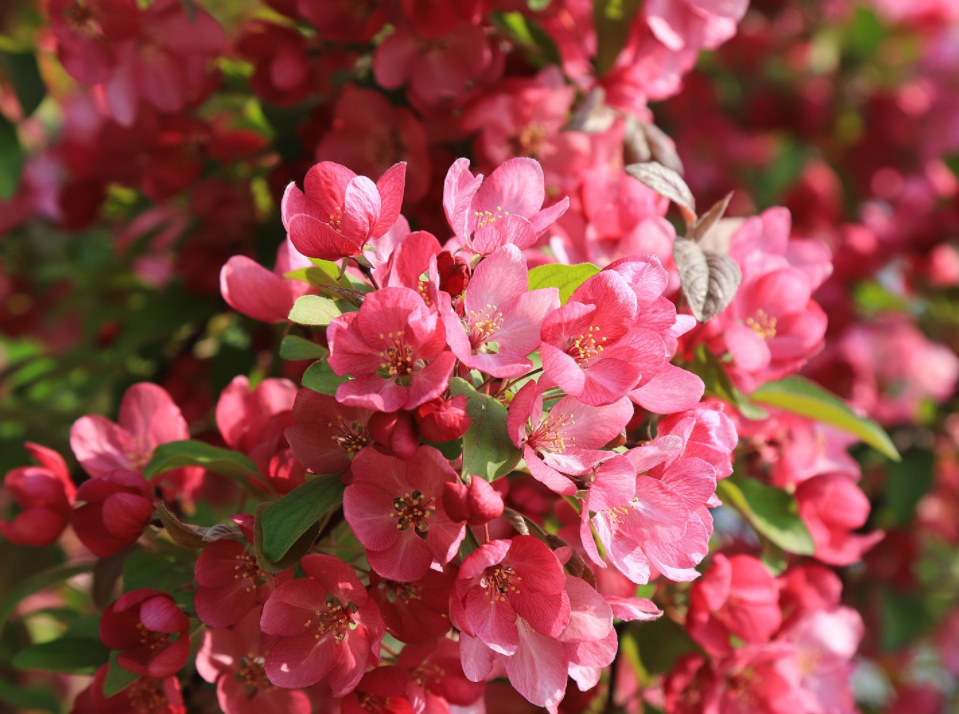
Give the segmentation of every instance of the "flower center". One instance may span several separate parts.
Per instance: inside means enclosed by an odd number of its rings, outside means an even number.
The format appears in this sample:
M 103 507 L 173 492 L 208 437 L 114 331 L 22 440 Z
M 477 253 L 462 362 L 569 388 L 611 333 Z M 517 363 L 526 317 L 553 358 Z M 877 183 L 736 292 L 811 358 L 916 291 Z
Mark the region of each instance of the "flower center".
M 380 366 L 380 376 L 386 378 L 407 375 L 413 371 L 414 363 L 413 348 L 402 341 L 403 330 L 396 333 L 380 334 L 380 339 L 390 339 L 393 344 L 379 352 L 382 359 Z
M 126 690 L 130 708 L 140 714 L 148 714 L 166 707 L 167 699 L 157 681 L 141 678 L 129 686 Z
M 406 147 L 396 130 L 389 130 L 372 135 L 367 142 L 367 157 L 374 166 L 381 167 L 385 170 L 403 159 L 406 153 Z
M 428 499 L 419 491 L 413 491 L 393 500 L 394 513 L 389 514 L 391 518 L 398 518 L 397 529 L 404 531 L 412 528 L 419 533 L 427 533 L 429 524 L 428 520 L 436 509 L 433 505 L 435 497 Z
M 389 698 L 377 696 L 366 692 L 358 692 L 357 697 L 360 707 L 364 710 L 373 714 L 379 714 L 389 707 Z
M 341 233 L 341 226 L 343 215 L 343 210 L 341 207 L 337 206 L 328 218 L 328 225 L 338 233 Z
M 78 33 L 86 34 L 90 36 L 102 35 L 102 32 L 93 9 L 84 3 L 78 2 L 67 8 L 64 12 L 67 22 L 71 29 Z
M 504 322 L 502 312 L 498 311 L 496 307 L 487 303 L 484 309 L 478 311 L 472 310 L 469 313 L 469 320 L 471 327 L 470 334 L 471 342 L 474 347 L 489 339 L 495 333 L 502 328 Z
M 428 683 L 437 683 L 446 675 L 446 671 L 437 664 L 426 662 L 414 668 L 410 672 L 411 681 L 421 688 L 426 688 Z
M 335 643 L 340 644 L 354 624 L 350 612 L 334 599 L 327 606 L 327 610 L 315 610 L 315 620 L 311 619 L 304 623 L 305 628 L 316 627 L 315 638 L 318 639 L 332 632 Z
M 478 218 L 477 228 L 482 228 L 491 225 L 500 219 L 510 215 L 508 211 L 503 211 L 502 207 L 497 205 L 495 213 L 487 210 L 473 212 L 474 217 Z
M 364 448 L 369 442 L 368 434 L 364 426 L 355 421 L 351 422 L 349 426 L 343 416 L 338 415 L 339 427 L 339 433 L 334 433 L 331 437 L 339 446 L 351 454 L 355 454 Z M 327 427 L 334 429 L 334 425 L 331 421 Z
M 591 325 L 585 333 L 571 339 L 567 342 L 566 353 L 570 356 L 581 366 L 585 365 L 590 360 L 604 350 L 603 343 L 607 341 L 606 337 L 600 336 L 600 327 Z
M 497 566 L 487 569 L 481 581 L 481 586 L 487 591 L 490 598 L 490 604 L 494 603 L 498 600 L 505 603 L 509 590 L 519 595 L 520 591 L 513 581 L 519 582 L 523 579 L 508 565 L 497 565 Z
M 235 556 L 237 563 L 234 567 L 235 571 L 234 580 L 249 579 L 250 581 L 245 588 L 245 592 L 251 592 L 257 584 L 257 579 L 266 579 L 266 573 L 259 568 L 254 557 L 248 554 L 242 554 Z
M 767 315 L 762 309 L 756 310 L 755 317 L 750 317 L 745 319 L 745 325 L 755 331 L 758 335 L 764 339 L 769 339 L 776 336 L 777 318 Z
M 519 154 L 532 157 L 538 153 L 547 135 L 546 131 L 541 125 L 534 121 L 527 124 L 521 128 L 516 138 L 516 147 Z
M 138 632 L 140 644 L 148 646 L 151 651 L 163 648 L 169 644 L 169 635 L 165 633 L 161 633 L 149 630 L 141 623 L 137 623 L 136 628 Z
M 263 658 L 258 656 L 254 653 L 249 653 L 243 659 L 244 665 L 235 675 L 236 679 L 248 687 L 255 690 L 266 691 L 277 689 L 276 685 L 272 684 L 267 677 L 265 672 Z
M 550 413 L 528 436 L 527 443 L 536 450 L 552 453 L 563 453 L 569 448 L 575 448 L 575 437 L 566 435 L 566 429 L 575 425 L 575 420 L 572 414 L 556 413 Z

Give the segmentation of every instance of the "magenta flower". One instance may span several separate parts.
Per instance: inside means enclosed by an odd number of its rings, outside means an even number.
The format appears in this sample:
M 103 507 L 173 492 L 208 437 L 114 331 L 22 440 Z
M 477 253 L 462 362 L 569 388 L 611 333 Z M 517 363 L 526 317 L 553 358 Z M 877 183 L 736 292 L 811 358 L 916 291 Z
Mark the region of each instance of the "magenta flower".
M 882 530 L 859 535 L 856 531 L 864 526 L 870 512 L 869 500 L 856 484 L 854 479 L 844 474 L 826 474 L 811 478 L 799 485 L 795 493 L 800 515 L 814 541 L 816 558 L 831 565 L 849 565 L 860 560 L 863 554 L 884 537 Z
M 217 700 L 224 714 L 248 714 L 259 710 L 284 712 L 290 714 L 311 714 L 312 705 L 306 691 L 278 688 L 268 680 L 265 670 L 265 657 L 274 638 L 264 635 L 260 628 L 262 607 L 254 607 L 230 629 L 211 627 L 204 632 L 202 644 L 196 660 L 197 670 L 203 679 L 216 685 Z
M 285 274 L 298 269 L 312 267 L 312 263 L 297 251 L 288 238 L 278 249 L 274 270 L 268 270 L 247 256 L 239 255 L 231 257 L 222 268 L 220 274 L 220 290 L 224 299 L 234 310 L 254 319 L 264 322 L 285 322 L 296 300 L 304 294 L 316 294 L 316 288 L 303 281 L 283 278 Z
M 642 374 L 660 372 L 667 359 L 667 352 L 662 337 L 651 330 L 633 326 L 637 316 L 637 301 L 634 293 L 624 278 L 614 271 L 603 271 L 583 283 L 573 294 L 568 303 L 546 317 L 541 330 L 541 357 L 545 374 L 568 394 L 587 404 L 600 405 L 612 403 L 634 388 Z
M 258 567 L 255 556 L 245 544 L 237 540 L 220 539 L 204 547 L 196 561 L 194 576 L 198 586 L 193 597 L 197 615 L 203 623 L 212 628 L 220 628 L 233 626 L 255 607 L 265 601 L 278 583 L 284 582 L 292 577 L 292 571 L 285 571 L 274 576 L 263 571 Z
M 354 569 L 333 556 L 308 554 L 299 563 L 308 577 L 290 581 L 279 586 L 265 603 L 261 620 L 262 632 L 279 637 L 266 658 L 265 667 L 269 681 L 284 688 L 299 688 L 309 686 L 327 678 L 334 696 L 342 696 L 353 689 L 362 677 L 368 665 L 378 665 L 380 656 L 380 643 L 385 631 L 379 611 L 356 576 Z
M 75 501 L 77 506 L 71 516 L 71 524 L 79 539 L 91 552 L 100 557 L 107 557 L 136 542 L 150 521 L 154 510 L 150 486 L 139 473 L 118 469 L 86 481 L 76 490 Z
M 443 203 L 450 226 L 472 251 L 481 255 L 488 255 L 503 245 L 512 244 L 521 249 L 531 247 L 544 232 L 566 212 L 570 200 L 566 198 L 548 208 L 542 209 L 545 198 L 544 176 L 540 164 L 533 159 L 517 157 L 503 163 L 484 181 L 481 175 L 474 176 L 469 170 L 469 160 L 459 158 L 451 167 L 445 180 Z
M 283 223 L 293 244 L 299 252 L 308 257 L 332 260 L 359 255 L 368 241 L 386 233 L 398 219 L 403 197 L 406 163 L 395 164 L 381 176 L 376 184 L 366 177 L 358 176 L 346 167 L 332 162 L 324 161 L 313 166 L 304 179 L 305 194 L 291 182 L 287 187 L 282 200 L 281 209 Z
M 190 648 L 189 619 L 176 605 L 171 595 L 155 589 L 141 588 L 124 594 L 105 609 L 100 622 L 100 638 L 109 649 L 121 651 L 117 660 L 123 668 L 141 675 L 159 679 L 173 675 L 186 664 Z
M 349 468 L 353 457 L 366 446 L 372 443 L 368 425 L 372 411 L 343 405 L 332 396 L 323 394 L 304 388 L 297 393 L 292 412 L 294 423 L 285 433 L 294 457 L 311 472 L 321 474 L 340 473 Z
M 163 388 L 149 383 L 138 383 L 129 388 L 121 401 L 118 424 L 98 415 L 83 416 L 73 424 L 70 434 L 70 444 L 76 458 L 91 477 L 98 477 L 117 469 L 139 472 L 151 461 L 155 447 L 161 444 L 190 438 L 189 428 L 178 407 Z M 191 490 L 198 485 L 204 470 L 194 467 L 186 467 L 163 474 L 165 483 L 180 484 Z
M 597 550 L 590 527 L 591 523 L 611 563 L 632 581 L 641 584 L 649 582 L 654 568 L 673 581 L 689 581 L 698 577 L 695 567 L 707 553 L 710 532 L 698 511 L 715 492 L 715 475 L 709 464 L 698 459 L 685 459 L 670 467 L 661 479 L 636 474 L 638 470 L 647 470 L 652 464 L 662 462 L 668 454 L 664 445 L 653 441 L 651 445 L 632 450 L 629 456 L 614 456 L 598 469 L 582 510 L 581 537 L 586 552 L 598 566 L 606 567 Z
M 729 558 L 718 552 L 703 578 L 694 583 L 690 592 L 690 607 L 687 618 L 687 629 L 691 636 L 712 655 L 725 655 L 732 651 L 729 640 L 731 635 L 748 644 L 761 644 L 768 641 L 781 625 L 782 619 L 779 604 L 779 587 L 771 572 L 756 558 L 741 554 Z
M 354 534 L 367 550 L 367 559 L 371 567 L 381 576 L 390 580 L 408 582 L 416 581 L 427 573 L 434 562 L 444 566 L 454 557 L 465 534 L 465 524 L 450 521 L 443 506 L 444 485 L 458 481 L 456 473 L 438 450 L 422 445 L 410 459 L 402 460 L 368 449 L 358 454 L 353 463 L 353 481 L 345 490 L 343 504 L 344 515 Z
M 21 511 L 10 521 L 0 521 L 0 531 L 7 540 L 17 544 L 38 547 L 52 544 L 59 538 L 69 522 L 76 490 L 65 462 L 60 454 L 44 446 L 28 442 L 24 445 L 39 465 L 21 467 L 10 470 L 4 478 L 4 485 Z
M 440 395 L 446 387 L 455 361 L 453 353 L 445 351 L 446 333 L 442 320 L 428 309 L 417 293 L 407 288 L 385 288 L 367 295 L 359 311 L 337 317 L 327 329 L 330 350 L 329 363 L 334 372 L 341 375 L 350 374 L 356 378 L 338 386 L 336 397 L 341 404 L 386 412 L 414 408 Z
M 562 566 L 554 553 L 541 541 L 532 536 L 517 536 L 510 540 L 498 540 L 482 545 L 463 561 L 451 600 L 451 611 L 455 626 L 468 636 L 476 638 L 494 651 L 507 655 L 517 653 L 522 639 L 532 630 L 547 637 L 557 637 L 570 623 L 570 602 L 565 590 L 565 578 Z
M 539 334 L 544 318 L 559 307 L 558 288 L 549 288 L 529 291 L 527 262 L 521 251 L 515 245 L 503 245 L 479 263 L 465 291 L 463 318 L 450 311 L 444 316 L 447 338 L 453 353 L 466 366 L 500 378 L 511 378 L 520 376 L 532 368 L 532 362 L 526 357 L 539 347 Z
M 613 403 L 600 407 L 587 405 L 570 396 L 562 398 L 545 414 L 543 408 L 543 393 L 547 387 L 547 382 L 528 382 L 516 395 L 510 404 L 507 423 L 510 438 L 518 448 L 522 448 L 527 466 L 534 477 L 557 493 L 572 496 L 578 489 L 577 483 L 569 477 L 586 475 L 597 463 L 610 456 L 610 452 L 599 450 L 621 432 L 633 415 L 633 408 L 628 398 L 622 397 Z

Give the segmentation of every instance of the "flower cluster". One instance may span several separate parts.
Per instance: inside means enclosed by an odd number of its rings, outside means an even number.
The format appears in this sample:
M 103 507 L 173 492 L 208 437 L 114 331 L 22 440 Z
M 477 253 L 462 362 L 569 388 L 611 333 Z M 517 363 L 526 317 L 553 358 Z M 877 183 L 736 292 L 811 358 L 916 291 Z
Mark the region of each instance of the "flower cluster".
M 0 551 L 17 570 L 1 617 L 26 626 L 5 629 L 0 665 L 16 673 L 0 702 L 84 714 L 183 714 L 194 711 L 478 714 L 500 706 L 511 711 L 830 714 L 936 714 L 951 691 L 944 674 L 959 676 L 954 556 L 959 540 L 959 425 L 949 411 L 959 380 L 959 219 L 955 170 L 959 15 L 948 0 L 748 3 L 744 0 L 262 0 L 48 0 L 11 0 L 0 16 L 0 154 L 15 158 L 0 165 L 0 453 Z

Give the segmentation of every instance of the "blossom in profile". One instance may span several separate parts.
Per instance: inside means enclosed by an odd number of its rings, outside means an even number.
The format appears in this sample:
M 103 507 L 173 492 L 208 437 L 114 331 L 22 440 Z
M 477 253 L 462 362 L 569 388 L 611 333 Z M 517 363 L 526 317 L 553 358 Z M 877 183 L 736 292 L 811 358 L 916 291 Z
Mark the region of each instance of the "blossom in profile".
M 63 457 L 55 451 L 41 445 L 28 442 L 25 446 L 39 465 L 19 467 L 11 470 L 4 477 L 4 484 L 20 511 L 11 521 L 0 521 L 0 533 L 12 543 L 40 547 L 54 543 L 61 535 L 69 522 L 76 490 Z

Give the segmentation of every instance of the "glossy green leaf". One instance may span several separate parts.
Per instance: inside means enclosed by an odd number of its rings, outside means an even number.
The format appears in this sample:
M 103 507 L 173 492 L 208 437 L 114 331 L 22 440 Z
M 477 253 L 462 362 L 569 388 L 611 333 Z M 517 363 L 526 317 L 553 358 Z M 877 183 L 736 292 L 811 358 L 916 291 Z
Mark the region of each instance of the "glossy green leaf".
M 881 426 L 871 419 L 857 415 L 845 402 L 808 379 L 796 375 L 778 381 L 765 384 L 750 395 L 752 400 L 807 417 L 816 421 L 830 425 L 857 436 L 893 461 L 900 461 L 901 457 L 888 435 Z
M 295 489 L 277 501 L 268 505 L 260 514 L 258 526 L 262 531 L 262 554 L 274 563 L 279 562 L 290 550 L 297 541 L 328 512 L 342 503 L 344 487 L 338 474 L 318 476 Z
M 577 288 L 590 277 L 598 273 L 601 269 L 590 263 L 583 263 L 575 265 L 549 264 L 536 267 L 529 271 L 529 290 L 553 287 L 559 288 L 560 304 L 565 304 Z
M 39 67 L 36 56 L 33 52 L 14 52 L 0 51 L 0 68 L 8 77 L 20 104 L 23 116 L 28 117 L 34 112 L 46 95 L 46 88 Z
M 159 445 L 155 450 L 153 457 L 143 471 L 144 478 L 151 479 L 162 473 L 178 468 L 190 466 L 198 466 L 227 477 L 245 485 L 249 483 L 249 478 L 260 480 L 259 472 L 255 463 L 246 456 L 238 452 L 213 446 L 203 442 L 183 440 Z
M 38 670 L 69 674 L 93 675 L 96 669 L 108 661 L 110 650 L 97 639 L 92 639 L 66 636 L 46 643 L 30 645 L 18 651 L 12 659 L 12 665 L 19 670 Z
M 889 464 L 886 477 L 883 513 L 894 525 L 908 527 L 915 516 L 916 506 L 932 485 L 934 478 L 935 455 L 932 451 L 913 450 L 905 453 L 901 462 Z
M 478 475 L 490 481 L 502 477 L 511 471 L 521 458 L 521 452 L 509 438 L 506 421 L 508 412 L 507 408 L 491 396 L 477 392 L 462 378 L 453 378 L 450 383 L 451 392 L 455 396 L 462 394 L 467 398 L 467 413 L 472 421 L 463 438 L 463 473 L 471 475 Z
M 0 199 L 6 200 L 12 197 L 18 187 L 23 166 L 23 155 L 16 129 L 17 128 L 0 113 Z
M 335 395 L 339 385 L 349 381 L 349 377 L 335 374 L 326 359 L 321 359 L 312 364 L 305 372 L 302 379 L 302 386 L 317 392 L 330 395 Z
M 172 594 L 183 589 L 186 584 L 192 582 L 193 570 L 189 563 L 169 553 L 160 553 L 143 550 L 130 554 L 124 562 L 122 573 L 124 593 L 141 588 L 151 588 Z
M 138 675 L 127 670 L 120 666 L 117 660 L 118 652 L 114 651 L 110 655 L 108 670 L 107 675 L 104 681 L 103 690 L 104 697 L 109 698 L 121 692 L 131 685 L 139 679 Z
M 724 503 L 733 507 L 763 536 L 782 549 L 799 555 L 812 555 L 815 551 L 814 543 L 804 523 L 799 516 L 797 504 L 794 497 L 785 491 L 762 483 L 754 479 L 746 478 L 735 481 L 727 478 L 718 483 L 717 494 Z
M 286 335 L 283 339 L 280 348 L 280 358 L 293 361 L 300 360 L 314 360 L 324 358 L 328 355 L 328 351 L 320 345 L 312 341 L 296 335 Z
M 331 299 L 315 295 L 305 295 L 298 298 L 290 312 L 288 319 L 297 324 L 312 326 L 327 326 L 334 319 L 343 313 Z

